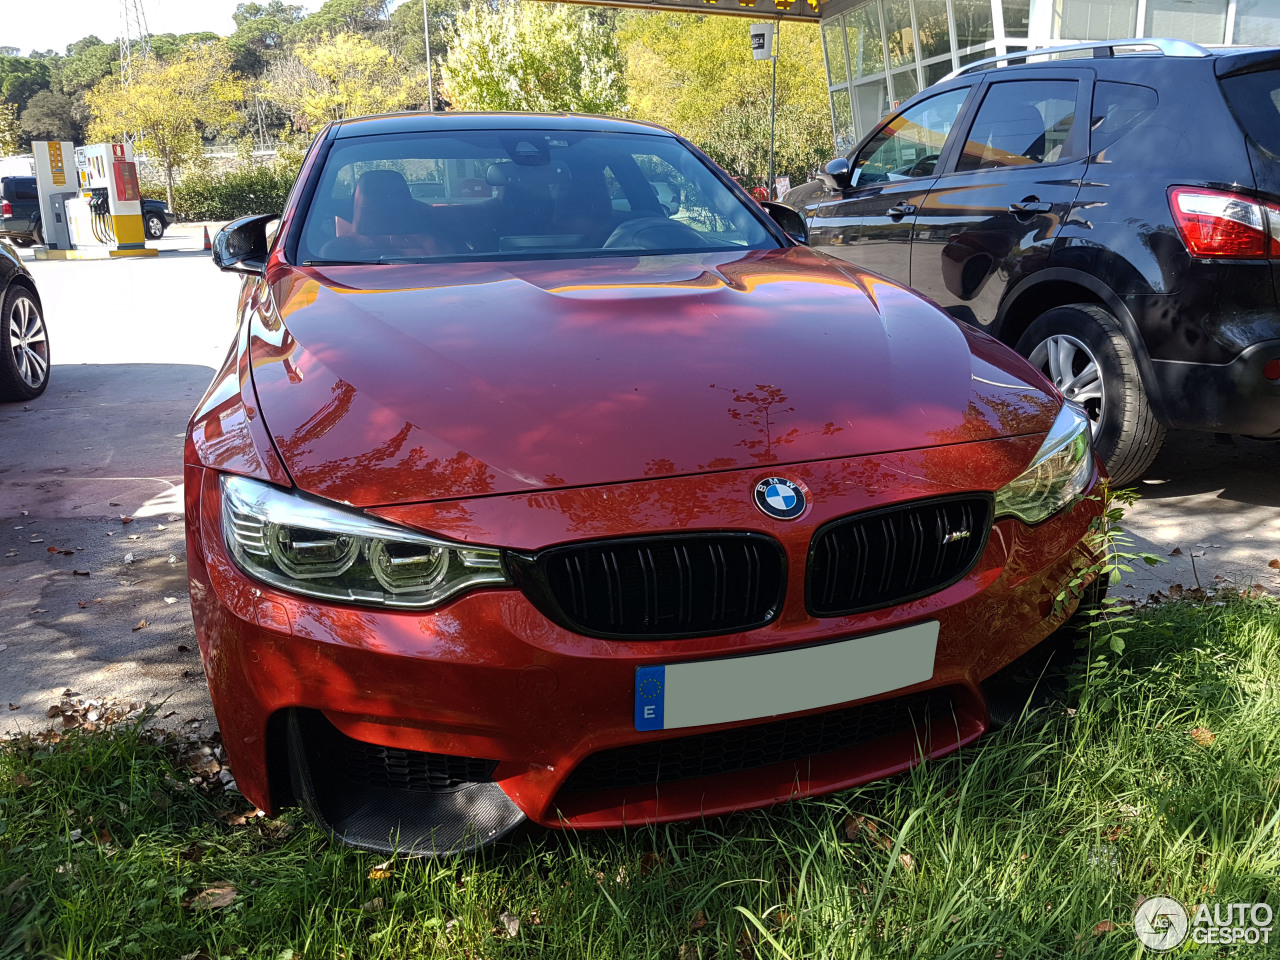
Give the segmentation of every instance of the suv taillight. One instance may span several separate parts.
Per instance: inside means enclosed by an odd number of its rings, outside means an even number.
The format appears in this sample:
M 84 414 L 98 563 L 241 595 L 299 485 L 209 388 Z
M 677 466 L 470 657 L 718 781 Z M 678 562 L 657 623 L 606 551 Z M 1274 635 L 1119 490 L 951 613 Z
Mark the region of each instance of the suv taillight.
M 0 215 L 5 216 L 12 216 L 13 212 L 11 203 L 7 200 L 0 201 Z
M 1170 205 L 1174 220 L 1183 241 L 1192 257 L 1204 258 L 1262 259 L 1280 256 L 1280 207 L 1264 203 L 1253 198 L 1228 192 L 1188 187 L 1176 187 L 1169 190 Z

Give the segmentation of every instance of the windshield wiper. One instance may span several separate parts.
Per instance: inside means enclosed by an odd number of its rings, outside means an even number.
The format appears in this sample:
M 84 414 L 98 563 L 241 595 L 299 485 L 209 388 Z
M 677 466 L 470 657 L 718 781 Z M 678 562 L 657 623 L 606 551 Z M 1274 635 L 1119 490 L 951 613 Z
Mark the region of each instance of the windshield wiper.
M 420 258 L 383 256 L 377 259 L 363 260 L 337 259 L 309 259 L 302 261 L 302 266 L 360 265 L 397 264 L 407 264 L 427 262 Z

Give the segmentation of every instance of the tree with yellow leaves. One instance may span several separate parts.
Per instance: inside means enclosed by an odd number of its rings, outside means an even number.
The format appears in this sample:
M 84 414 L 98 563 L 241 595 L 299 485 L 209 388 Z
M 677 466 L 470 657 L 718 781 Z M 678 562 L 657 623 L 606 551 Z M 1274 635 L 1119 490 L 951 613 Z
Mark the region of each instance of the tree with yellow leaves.
M 633 117 L 663 124 L 688 138 L 749 187 L 767 181 L 769 147 L 770 63 L 753 59 L 746 20 L 732 17 L 645 12 L 627 14 L 619 31 L 619 42 L 626 56 L 628 97 Z M 781 23 L 777 72 L 777 171 L 799 183 L 809 179 L 813 171 L 834 155 L 826 78 L 818 26 L 789 22 Z
M 235 107 L 244 97 L 244 86 L 230 70 L 231 55 L 220 42 L 189 46 L 165 63 L 154 56 L 133 64 L 131 84 L 125 89 L 116 77 L 108 77 L 88 92 L 84 98 L 93 118 L 86 137 L 93 142 L 117 140 L 129 134 L 138 134 L 140 149 L 157 160 L 165 172 L 169 206 L 173 207 L 173 188 L 176 168 L 200 158 L 203 147 L 202 133 L 234 124 L 240 119 Z
M 275 64 L 268 73 L 267 88 L 269 97 L 292 113 L 295 129 L 311 130 L 335 119 L 401 110 L 425 102 L 427 96 L 425 72 L 405 67 L 388 50 L 357 34 L 345 32 L 331 38 L 299 43 L 292 56 Z
M 6 156 L 17 154 L 19 150 L 19 133 L 18 108 L 16 104 L 0 101 L 0 156 Z

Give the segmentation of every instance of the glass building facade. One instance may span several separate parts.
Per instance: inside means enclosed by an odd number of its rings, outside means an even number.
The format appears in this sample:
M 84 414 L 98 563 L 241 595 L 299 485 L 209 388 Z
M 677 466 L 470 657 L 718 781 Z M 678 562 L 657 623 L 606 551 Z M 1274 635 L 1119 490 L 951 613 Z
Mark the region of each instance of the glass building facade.
M 1067 43 L 1149 36 L 1177 38 L 1208 45 L 1226 43 L 1280 45 L 1280 0 L 830 0 L 822 4 L 822 33 L 837 153 L 844 154 L 897 104 L 961 66 L 986 57 Z

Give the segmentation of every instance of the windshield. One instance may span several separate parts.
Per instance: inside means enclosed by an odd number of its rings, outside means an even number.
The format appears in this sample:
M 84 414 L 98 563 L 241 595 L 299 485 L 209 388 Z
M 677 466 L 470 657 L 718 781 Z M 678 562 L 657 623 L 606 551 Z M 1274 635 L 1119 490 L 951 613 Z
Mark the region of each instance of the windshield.
M 302 232 L 298 256 L 300 263 L 352 262 L 356 263 L 538 259 L 774 248 L 781 246 L 761 223 L 762 212 L 753 212 L 689 150 L 669 136 L 555 131 L 455 131 L 360 137 L 337 141 L 328 154 Z

